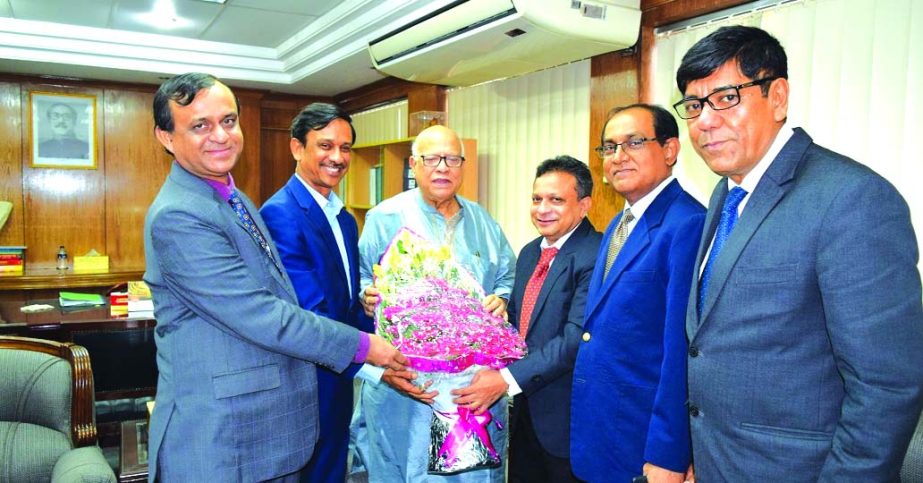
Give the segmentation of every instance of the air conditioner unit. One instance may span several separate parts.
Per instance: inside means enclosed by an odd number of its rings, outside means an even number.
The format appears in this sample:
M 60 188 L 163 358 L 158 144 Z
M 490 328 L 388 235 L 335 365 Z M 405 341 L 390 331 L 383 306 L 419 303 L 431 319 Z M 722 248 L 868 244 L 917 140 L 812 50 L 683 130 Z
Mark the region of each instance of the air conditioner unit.
M 369 43 L 369 50 L 374 66 L 383 73 L 410 81 L 457 86 L 471 85 L 490 80 L 522 74 L 633 46 L 638 39 L 641 13 L 638 0 L 464 0 L 454 2 L 431 14 L 401 27 Z

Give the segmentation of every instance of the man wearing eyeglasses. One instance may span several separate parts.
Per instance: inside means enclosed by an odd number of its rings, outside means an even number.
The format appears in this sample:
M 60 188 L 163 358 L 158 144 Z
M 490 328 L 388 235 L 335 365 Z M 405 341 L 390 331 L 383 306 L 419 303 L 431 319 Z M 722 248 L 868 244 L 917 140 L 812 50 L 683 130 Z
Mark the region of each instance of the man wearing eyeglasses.
M 702 481 L 775 481 L 798 482 L 836 481 L 897 482 L 901 464 L 921 409 L 923 319 L 917 245 L 906 203 L 890 183 L 859 163 L 814 144 L 805 130 L 786 126 L 789 89 L 786 54 L 777 40 L 761 29 L 739 26 L 722 28 L 696 43 L 685 55 L 676 76 L 683 99 L 675 105 L 679 116 L 687 119 L 690 141 L 711 169 L 724 177 L 713 191 L 696 264 L 696 279 L 687 310 L 689 406 L 696 476 Z
M 500 227 L 480 205 L 457 195 L 463 181 L 462 165 L 465 161 L 462 144 L 457 134 L 449 128 L 437 125 L 425 129 L 415 139 L 409 159 L 418 187 L 385 200 L 368 212 L 359 242 L 361 300 L 369 317 L 379 298 L 379 292 L 372 284 L 372 265 L 377 263 L 395 234 L 404 226 L 430 241 L 447 244 L 456 259 L 469 270 L 488 295 L 483 302 L 484 307 L 498 315 L 505 314 L 515 274 L 515 255 Z M 446 482 L 474 482 L 503 483 L 505 468 L 480 469 L 444 477 L 427 476 L 427 469 L 432 411 L 428 405 L 436 395 L 436 391 L 426 392 L 410 383 L 415 375 L 409 371 L 385 371 L 382 380 L 388 384 L 363 384 L 360 413 L 354 418 L 354 431 L 359 431 L 357 448 L 368 471 L 369 481 L 394 483 L 426 480 L 433 477 Z M 501 460 L 505 461 L 507 445 L 507 400 L 503 398 L 497 401 L 475 400 L 466 405 L 474 412 L 489 411 L 496 424 L 488 425 L 491 440 Z
M 583 334 L 574 371 L 571 422 L 571 457 L 574 475 L 588 482 L 608 481 L 626 483 L 645 474 L 649 483 L 683 482 L 691 459 L 686 402 L 686 344 L 684 324 L 695 254 L 703 225 L 705 209 L 681 187 L 671 173 L 680 148 L 677 122 L 667 109 L 653 105 L 637 104 L 613 109 L 604 128 L 597 152 L 603 161 L 603 172 L 610 185 L 626 199 L 626 208 L 610 224 L 602 241 L 588 291 Z

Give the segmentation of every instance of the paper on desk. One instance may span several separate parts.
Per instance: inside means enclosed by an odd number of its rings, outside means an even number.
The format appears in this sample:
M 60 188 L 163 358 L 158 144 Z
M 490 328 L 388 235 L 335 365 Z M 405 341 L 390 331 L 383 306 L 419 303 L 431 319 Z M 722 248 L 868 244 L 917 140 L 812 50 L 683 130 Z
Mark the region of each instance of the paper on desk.
M 25 306 L 21 307 L 21 312 L 26 313 L 34 313 L 47 311 L 55 309 L 52 305 L 44 304 L 32 304 Z
M 98 294 L 87 293 L 65 292 L 59 292 L 59 303 L 61 307 L 89 306 L 104 305 L 105 303 L 102 296 Z

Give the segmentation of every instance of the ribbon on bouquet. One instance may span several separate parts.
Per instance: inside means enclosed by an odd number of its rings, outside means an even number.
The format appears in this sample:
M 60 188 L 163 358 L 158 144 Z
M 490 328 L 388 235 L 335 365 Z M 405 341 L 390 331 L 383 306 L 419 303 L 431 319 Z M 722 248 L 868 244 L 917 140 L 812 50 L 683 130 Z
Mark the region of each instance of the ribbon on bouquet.
M 493 458 L 498 458 L 498 454 L 493 446 L 487 431 L 487 425 L 492 421 L 492 417 L 489 411 L 481 415 L 475 415 L 468 409 L 464 407 L 458 407 L 458 418 L 452 428 L 446 436 L 444 441 L 438 453 L 440 457 L 445 457 L 446 461 L 453 462 L 456 458 L 458 452 L 467 439 L 469 434 L 478 437 Z M 451 413 L 444 413 L 440 412 L 443 416 L 451 417 Z

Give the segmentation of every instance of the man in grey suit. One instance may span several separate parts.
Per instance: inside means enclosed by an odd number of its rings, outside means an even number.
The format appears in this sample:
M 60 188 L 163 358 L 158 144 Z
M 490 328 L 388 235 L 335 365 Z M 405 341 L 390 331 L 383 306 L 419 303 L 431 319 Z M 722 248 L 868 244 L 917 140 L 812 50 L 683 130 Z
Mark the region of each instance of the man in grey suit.
M 699 41 L 685 54 L 676 78 L 683 99 L 673 107 L 688 124 L 690 140 L 711 169 L 722 176 L 711 197 L 696 263 L 698 283 L 694 284 L 687 313 L 689 406 L 695 470 L 698 481 L 894 482 L 921 409 L 923 319 L 917 245 L 906 203 L 889 182 L 858 162 L 816 145 L 802 129 L 786 126 L 789 91 L 786 54 L 777 40 L 757 27 L 724 27 Z
M 151 286 L 155 306 L 157 357 L 159 372 L 156 402 L 150 425 L 150 481 L 296 481 L 312 454 L 317 435 L 316 363 L 341 372 L 352 362 L 368 362 L 401 370 L 406 359 L 380 338 L 300 309 L 294 289 L 279 261 L 279 255 L 256 208 L 244 194 L 235 189 L 231 171 L 240 156 L 244 140 L 238 123 L 239 107 L 231 90 L 211 75 L 193 73 L 176 76 L 161 85 L 154 97 L 155 136 L 175 159 L 169 175 L 150 208 L 145 221 L 146 282 Z
M 601 237 L 586 217 L 592 203 L 593 178 L 586 164 L 569 156 L 559 156 L 542 162 L 538 167 L 533 185 L 531 212 L 532 222 L 541 235 L 523 247 L 517 260 L 515 281 L 507 310 L 511 321 L 525 338 L 529 348 L 529 355 L 501 370 L 485 369 L 476 374 L 470 386 L 454 391 L 459 397 L 454 402 L 485 409 L 506 393 L 514 397 L 510 420 L 510 482 L 577 482 L 572 473 L 569 456 L 570 440 L 570 405 L 573 369 L 582 330 L 587 293 Z

